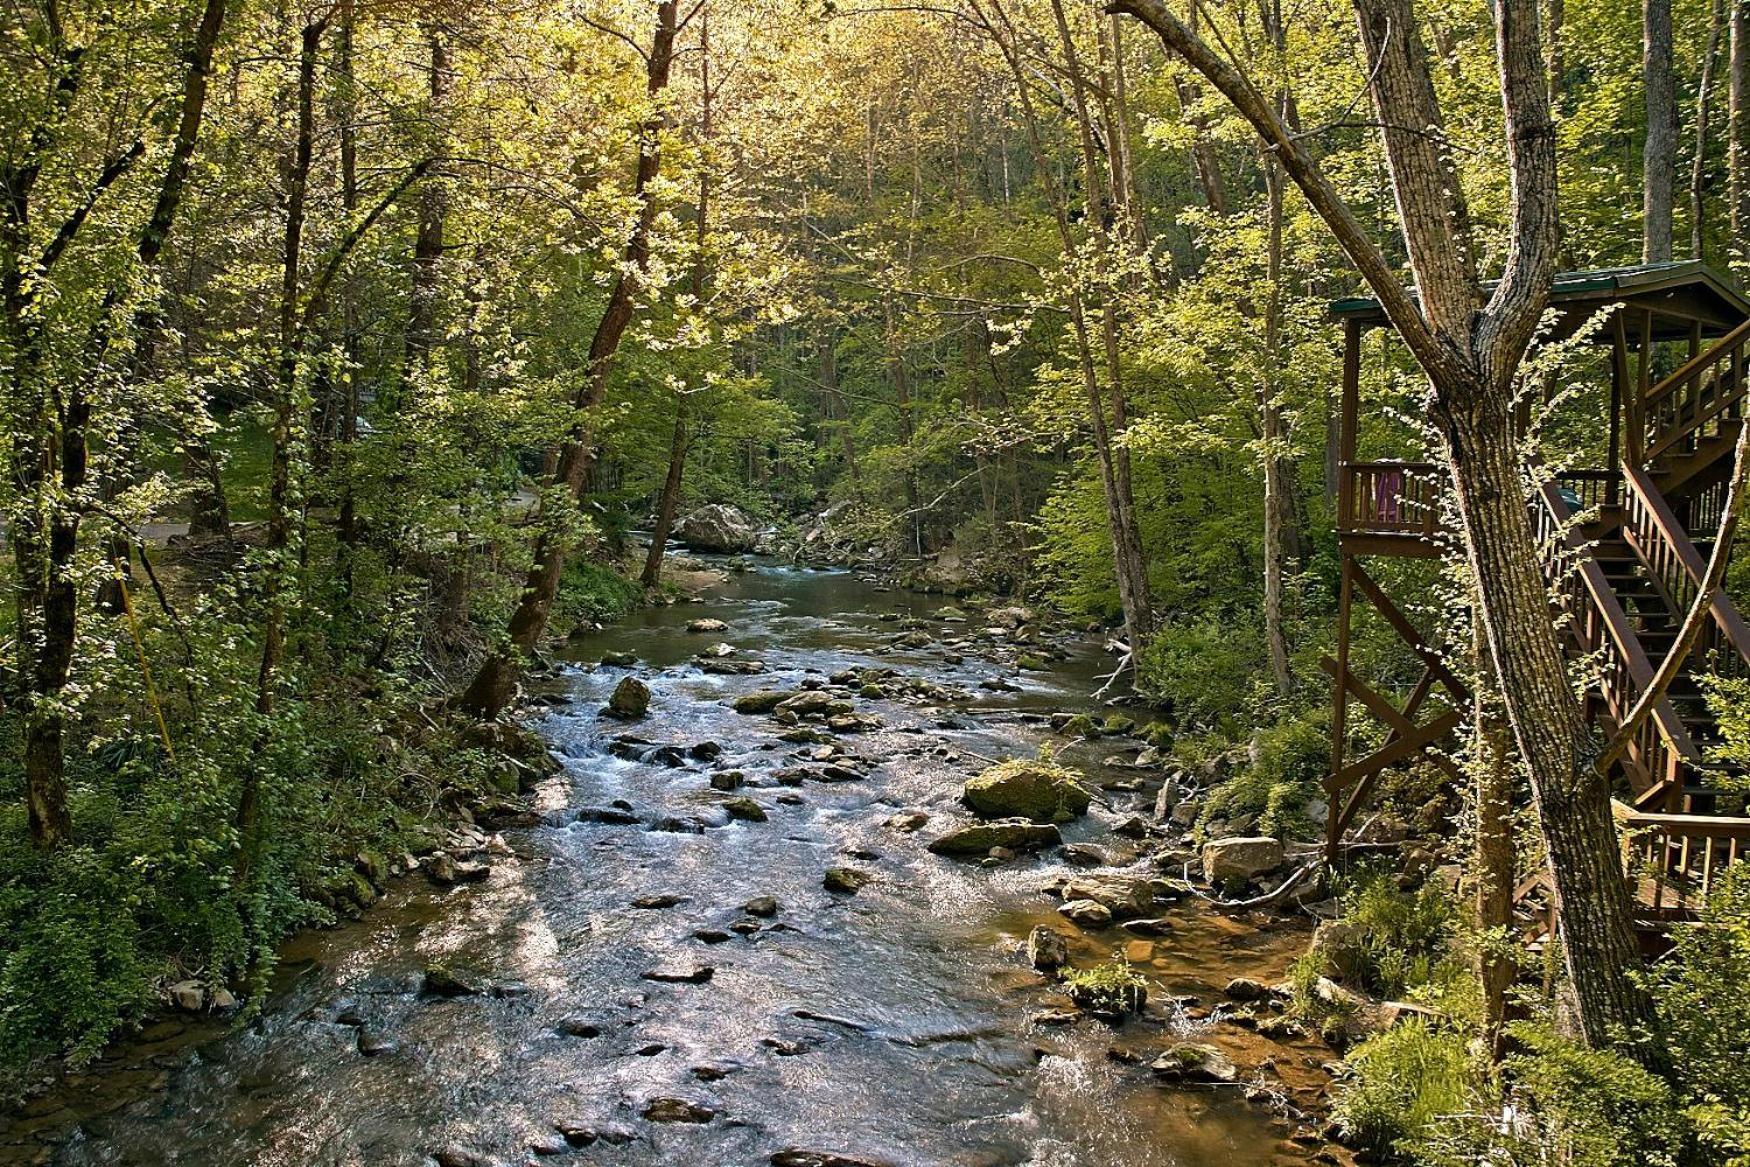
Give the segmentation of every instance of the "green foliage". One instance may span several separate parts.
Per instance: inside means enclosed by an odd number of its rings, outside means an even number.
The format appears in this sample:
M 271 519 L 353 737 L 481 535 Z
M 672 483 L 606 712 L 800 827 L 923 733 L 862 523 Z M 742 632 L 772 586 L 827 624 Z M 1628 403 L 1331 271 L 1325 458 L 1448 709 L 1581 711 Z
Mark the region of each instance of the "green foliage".
M 556 604 L 555 631 L 562 631 L 569 625 L 587 621 L 607 622 L 624 615 L 638 605 L 642 598 L 640 586 L 608 565 L 578 556 L 566 564 Z
M 1115 953 L 1111 960 L 1083 969 L 1074 970 L 1064 976 L 1063 983 L 1070 996 L 1082 1007 L 1113 1012 L 1138 1012 L 1146 998 L 1149 981 L 1119 953 Z
M 1340 1083 L 1332 1114 L 1347 1143 L 1380 1154 L 1414 1155 L 1440 1122 L 1465 1111 L 1470 1103 L 1474 1071 L 1463 1034 L 1412 1018 L 1359 1044 L 1346 1058 L 1346 1074 Z
M 1668 1083 L 1620 1052 L 1589 1049 L 1536 1023 L 1510 1026 L 1511 1035 L 1522 1051 L 1508 1057 L 1505 1070 L 1535 1117 L 1535 1135 L 1528 1140 L 1547 1161 L 1573 1164 L 1577 1167 L 1673 1167 L 1683 1161 L 1683 1148 L 1688 1138 Z
M 1658 1038 L 1675 1073 L 1685 1114 L 1709 1154 L 1735 1164 L 1750 1162 L 1750 1033 L 1726 1003 L 1739 1001 L 1750 984 L 1750 876 L 1736 866 L 1728 870 L 1706 905 L 1700 927 L 1676 930 L 1674 953 L 1653 967 L 1651 974 L 1659 1018 Z
M 1321 794 L 1320 779 L 1328 772 L 1330 752 L 1328 712 L 1320 708 L 1257 731 L 1250 760 L 1233 776 L 1213 789 L 1199 816 L 1199 829 L 1211 822 L 1245 817 L 1255 822 L 1261 834 L 1312 838 L 1324 825 L 1308 820 L 1304 808 Z

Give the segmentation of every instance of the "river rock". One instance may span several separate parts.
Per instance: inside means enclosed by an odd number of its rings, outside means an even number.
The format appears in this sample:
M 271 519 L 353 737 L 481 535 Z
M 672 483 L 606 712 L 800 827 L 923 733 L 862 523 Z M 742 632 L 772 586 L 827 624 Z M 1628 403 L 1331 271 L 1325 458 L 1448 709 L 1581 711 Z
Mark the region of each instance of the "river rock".
M 1100 848 L 1087 844 L 1066 844 L 1060 851 L 1062 859 L 1070 865 L 1080 867 L 1104 867 L 1108 861 L 1107 855 Z
M 1058 907 L 1058 911 L 1080 927 L 1087 929 L 1095 929 L 1105 927 L 1113 921 L 1112 910 L 1094 899 L 1073 899 L 1066 901 Z
M 675 961 L 662 964 L 647 970 L 642 975 L 643 979 L 664 983 L 687 984 L 706 984 L 714 977 L 715 970 L 713 966 L 683 961 Z
M 763 823 L 768 821 L 768 814 L 755 799 L 743 796 L 728 800 L 722 805 L 732 819 L 750 822 Z
M 1151 1063 L 1150 1069 L 1162 1080 L 1176 1082 L 1216 1084 L 1234 1083 L 1239 1077 L 1238 1067 L 1229 1056 L 1217 1047 L 1204 1043 L 1185 1042 L 1172 1046 Z
M 742 907 L 742 911 L 752 916 L 764 918 L 769 918 L 775 916 L 779 909 L 779 904 L 776 898 L 768 895 L 756 897 L 746 902 Z
M 206 1004 L 206 995 L 204 987 L 196 980 L 183 980 L 171 985 L 168 990 L 169 999 L 175 1007 L 183 1012 L 194 1013 L 199 1012 Z
M 1093 900 L 1107 909 L 1115 920 L 1146 915 L 1154 906 L 1153 888 L 1150 880 L 1123 876 L 1078 876 L 1064 884 L 1063 895 L 1065 900 Z
M 458 884 L 475 884 L 492 874 L 492 868 L 476 861 L 466 861 L 459 863 L 442 849 L 434 854 L 429 854 L 420 866 L 429 880 L 438 887 L 454 887 Z
M 853 708 L 850 704 L 819 690 L 805 690 L 786 697 L 775 706 L 777 711 L 789 713 L 799 718 L 806 718 L 814 716 L 836 716 L 850 713 Z
M 361 1028 L 358 1033 L 356 1045 L 359 1053 L 366 1057 L 375 1057 L 395 1052 L 398 1047 L 394 1040 L 382 1034 Z
M 472 973 L 442 965 L 434 965 L 427 968 L 422 975 L 421 990 L 422 995 L 448 998 L 478 995 L 486 990 L 481 980 Z
M 928 850 L 937 854 L 953 856 L 974 856 L 987 854 L 993 847 L 1003 847 L 1017 851 L 1035 850 L 1061 844 L 1061 835 L 1055 825 L 1034 823 L 1024 817 L 970 825 L 953 831 L 928 843 Z
M 856 1157 L 836 1152 L 790 1148 L 774 1153 L 769 1160 L 771 1167 L 892 1167 L 889 1163 Z
M 607 667 L 628 668 L 636 666 L 638 659 L 635 654 L 629 652 L 611 651 L 603 654 L 601 658 L 601 665 Z
M 722 792 L 729 792 L 737 789 L 743 784 L 744 774 L 740 771 L 724 771 L 710 775 L 709 782 L 712 789 Z
M 1027 947 L 1029 962 L 1037 970 L 1048 973 L 1054 973 L 1070 963 L 1067 942 L 1062 934 L 1055 929 L 1042 925 L 1034 927 L 1029 934 Z
M 733 699 L 732 706 L 737 713 L 750 715 L 771 713 L 780 703 L 793 695 L 785 691 L 765 689 L 760 689 Z
M 902 833 L 913 833 L 920 829 L 928 823 L 930 816 L 924 812 L 905 812 L 891 816 L 884 821 L 883 825 L 889 829 Z
M 1255 877 L 1273 872 L 1282 866 L 1285 858 L 1282 842 L 1270 836 L 1220 838 L 1205 844 L 1202 854 L 1203 875 L 1210 883 L 1218 886 L 1233 883 L 1243 883 Z
M 1261 1002 L 1275 998 L 1275 992 L 1271 987 L 1255 979 L 1241 976 L 1230 979 L 1224 989 L 1224 995 L 1231 1000 L 1243 1003 Z
M 612 806 L 608 807 L 581 807 L 576 814 L 576 821 L 582 823 L 593 823 L 609 825 L 633 825 L 640 821 L 638 816 L 630 810 Z
M 1037 823 L 1064 823 L 1087 812 L 1091 798 L 1087 790 L 1080 785 L 1074 772 L 1048 762 L 1018 759 L 991 766 L 964 784 L 963 800 L 979 817 L 995 819 L 1020 816 Z
M 686 897 L 669 893 L 661 893 L 636 897 L 631 902 L 632 908 L 647 910 L 661 910 L 674 907 L 685 901 Z
M 625 720 L 635 720 L 646 716 L 651 698 L 651 692 L 647 685 L 635 677 L 628 676 L 622 679 L 612 692 L 605 711 L 608 715 Z
M 709 552 L 732 553 L 754 551 L 758 542 L 758 530 L 748 516 L 737 508 L 723 504 L 711 504 L 699 508 L 680 518 L 674 525 L 673 537 L 694 549 Z
M 724 633 L 730 628 L 725 621 L 716 618 L 702 617 L 690 621 L 686 626 L 686 632 L 697 634 Z M 731 655 L 735 651 L 731 647 L 729 652 L 723 652 L 712 649 L 712 655 L 723 656 Z M 720 647 L 729 648 L 725 645 Z
M 828 867 L 823 876 L 823 886 L 828 891 L 844 894 L 855 894 L 870 882 L 873 877 L 868 873 L 855 868 L 840 866 Z
M 646 1120 L 655 1123 L 681 1123 L 702 1124 L 711 1122 L 716 1116 L 717 1110 L 708 1104 L 680 1098 L 660 1097 L 648 1100 L 641 1113 Z

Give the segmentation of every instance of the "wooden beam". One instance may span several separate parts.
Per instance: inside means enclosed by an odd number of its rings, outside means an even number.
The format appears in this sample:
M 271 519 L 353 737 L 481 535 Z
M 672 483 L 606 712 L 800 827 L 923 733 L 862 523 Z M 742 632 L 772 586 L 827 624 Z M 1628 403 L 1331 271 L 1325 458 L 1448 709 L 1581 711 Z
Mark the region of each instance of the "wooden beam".
M 1353 569 L 1354 581 L 1392 627 L 1434 674 L 1435 678 L 1460 702 L 1468 702 L 1470 698 L 1468 687 L 1454 675 L 1384 591 L 1360 565 L 1356 564 Z
M 1379 774 L 1389 766 L 1422 751 L 1429 745 L 1450 733 L 1463 721 L 1464 715 L 1456 710 L 1451 710 L 1410 734 L 1398 738 L 1334 775 L 1327 791 L 1335 797 L 1347 786 L 1353 789 L 1344 804 L 1337 823 L 1337 834 L 1339 838 L 1370 794 Z M 1330 805 L 1336 805 L 1334 797 Z

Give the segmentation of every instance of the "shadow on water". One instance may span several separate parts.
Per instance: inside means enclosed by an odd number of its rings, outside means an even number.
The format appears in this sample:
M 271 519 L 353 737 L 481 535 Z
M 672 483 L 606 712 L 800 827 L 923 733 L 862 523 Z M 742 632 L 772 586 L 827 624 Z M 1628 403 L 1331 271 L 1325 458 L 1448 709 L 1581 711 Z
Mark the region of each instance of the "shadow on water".
M 878 1164 L 1071 1167 L 1218 1167 L 1303 1161 L 1306 1154 L 1234 1091 L 1162 1091 L 1143 1068 L 1109 1056 L 1114 1041 L 1134 1041 L 1145 1061 L 1186 1025 L 1167 1013 L 1118 1033 L 1093 1024 L 1045 1030 L 1028 1021 L 1048 1000 L 1019 950 L 1032 924 L 1057 919 L 1038 890 L 1054 871 L 1050 858 L 990 870 L 929 856 L 920 838 L 883 825 L 900 810 L 949 815 L 961 781 L 986 758 L 1031 753 L 1041 738 L 1032 712 L 1083 707 L 1104 658 L 1086 644 L 1055 670 L 1019 675 L 971 656 L 953 665 L 939 646 L 895 651 L 896 623 L 880 615 L 925 616 L 942 600 L 876 589 L 848 574 L 761 567 L 714 588 L 708 602 L 645 610 L 578 647 L 591 658 L 629 650 L 654 694 L 650 717 L 630 727 L 595 712 L 627 669 L 575 667 L 559 683 L 572 699 L 539 722 L 566 771 L 536 796 L 552 824 L 510 836 L 521 862 L 496 864 L 487 883 L 443 890 L 406 880 L 362 920 L 290 943 L 277 989 L 259 1018 L 235 1032 L 199 1031 L 118 1054 L 124 1070 L 72 1082 L 13 1124 L 0 1161 L 76 1164 L 426 1165 L 440 1148 L 472 1154 L 480 1164 L 543 1162 L 723 1167 L 766 1163 L 781 1148 L 829 1149 Z M 947 710 L 866 700 L 887 727 L 840 740 L 864 780 L 782 786 L 773 776 L 821 747 L 780 743 L 771 720 L 734 714 L 733 695 L 877 664 L 967 689 L 970 698 Z M 1236 971 L 1279 977 L 1299 940 L 1181 908 L 1175 936 L 1134 954 L 1168 994 L 1209 994 Z M 642 762 L 609 752 L 626 731 L 656 743 L 721 745 L 716 761 Z M 767 663 L 762 676 L 707 676 L 689 659 L 718 638 Z M 770 821 L 730 821 L 709 775 L 737 769 Z M 436 963 L 478 977 L 488 992 L 442 999 L 420 995 L 421 971 Z M 856 866 L 874 879 L 854 897 L 825 891 L 821 875 L 832 865 Z M 707 1122 L 645 1122 L 651 1099 L 679 1099 Z M 629 804 L 637 823 L 574 822 L 577 808 Z M 1102 840 L 1125 808 L 1108 807 L 1065 834 Z M 1077 958 L 1096 960 L 1128 938 L 1118 932 L 1076 939 Z M 711 974 L 699 984 L 647 980 L 657 966 Z M 777 899 L 775 916 L 748 918 L 740 906 L 758 895 Z M 684 628 L 703 615 L 725 620 L 729 632 L 703 637 Z M 1021 691 L 991 693 L 977 683 L 1004 673 Z M 633 899 L 675 896 L 669 907 L 635 909 Z

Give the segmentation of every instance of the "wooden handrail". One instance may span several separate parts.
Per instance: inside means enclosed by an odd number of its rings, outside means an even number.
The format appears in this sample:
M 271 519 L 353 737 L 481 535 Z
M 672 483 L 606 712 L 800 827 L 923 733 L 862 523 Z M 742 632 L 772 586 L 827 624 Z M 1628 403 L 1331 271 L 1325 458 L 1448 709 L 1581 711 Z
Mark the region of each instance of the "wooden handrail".
M 1721 354 L 1733 347 L 1750 340 L 1750 320 L 1746 320 L 1702 352 L 1688 360 L 1674 372 L 1647 390 L 1645 401 L 1649 406 L 1659 402 L 1670 395 L 1681 385 L 1720 360 Z
M 1750 321 L 1746 321 L 1646 392 L 1637 412 L 1645 431 L 1641 460 L 1649 463 L 1713 421 L 1729 414 L 1746 397 L 1745 357 L 1750 341 Z
M 1546 570 L 1562 595 L 1577 605 L 1585 605 L 1590 612 L 1569 612 L 1574 621 L 1574 634 L 1587 651 L 1604 650 L 1607 666 L 1601 680 L 1609 716 L 1620 722 L 1652 680 L 1655 672 L 1614 591 L 1586 542 L 1574 530 L 1574 517 L 1552 479 L 1539 485 L 1534 516 L 1540 537 L 1558 542 L 1556 560 L 1546 563 Z M 1699 766 L 1702 756 L 1667 695 L 1654 706 L 1653 713 L 1629 747 L 1629 755 L 1642 769 L 1655 788 L 1678 780 L 1680 767 Z M 1572 555 L 1572 568 L 1564 574 L 1559 553 Z M 1563 582 L 1565 574 L 1570 574 L 1579 587 Z
M 1624 536 L 1668 594 L 1677 611 L 1686 611 L 1706 576 L 1706 562 L 1647 473 L 1639 467 L 1626 466 L 1625 475 L 1629 491 Z M 1703 641 L 1701 647 L 1727 659 L 1716 661 L 1716 667 L 1730 674 L 1750 673 L 1750 628 L 1723 589 L 1715 589 L 1709 609 L 1714 633 Z

